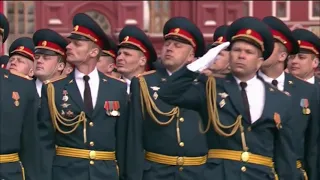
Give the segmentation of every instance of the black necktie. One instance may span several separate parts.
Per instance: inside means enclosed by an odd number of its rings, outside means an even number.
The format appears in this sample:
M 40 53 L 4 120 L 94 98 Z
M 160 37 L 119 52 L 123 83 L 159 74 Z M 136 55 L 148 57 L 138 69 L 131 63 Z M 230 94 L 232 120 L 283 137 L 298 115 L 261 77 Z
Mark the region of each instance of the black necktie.
M 272 80 L 271 84 L 275 86 L 276 88 L 278 84 L 278 81 L 276 80 Z
M 245 111 L 245 112 L 247 115 L 249 121 L 251 122 L 250 108 L 249 105 L 247 94 L 245 88 L 247 87 L 247 83 L 245 82 L 240 82 L 241 92 L 242 97 L 244 105 Z
M 93 111 L 93 107 L 91 94 L 91 90 L 88 82 L 90 78 L 88 75 L 85 75 L 83 78 L 85 83 L 84 96 L 84 101 L 85 107 L 87 112 L 91 113 Z

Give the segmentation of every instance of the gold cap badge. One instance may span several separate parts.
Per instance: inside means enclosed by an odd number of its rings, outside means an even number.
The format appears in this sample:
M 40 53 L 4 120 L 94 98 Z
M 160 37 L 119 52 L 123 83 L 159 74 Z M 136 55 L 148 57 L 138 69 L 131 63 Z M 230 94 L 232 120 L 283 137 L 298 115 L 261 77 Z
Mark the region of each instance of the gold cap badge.
M 42 44 L 42 46 L 46 46 L 47 45 L 47 41 L 43 41 Z

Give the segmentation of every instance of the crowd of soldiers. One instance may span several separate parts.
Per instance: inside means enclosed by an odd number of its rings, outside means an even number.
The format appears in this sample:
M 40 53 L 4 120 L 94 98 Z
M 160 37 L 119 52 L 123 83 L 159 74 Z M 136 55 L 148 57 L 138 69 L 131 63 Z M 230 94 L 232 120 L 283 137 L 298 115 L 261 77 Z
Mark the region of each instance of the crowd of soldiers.
M 22 37 L 15 40 L 9 47 L 8 56 L 1 56 L 0 82 L 0 180 L 210 180 L 320 180 L 320 165 L 319 136 L 320 80 L 314 76 L 319 64 L 320 38 L 306 29 L 290 30 L 285 23 L 272 15 L 264 18 L 244 17 L 235 20 L 230 26 L 222 25 L 215 30 L 212 43 L 206 46 L 203 34 L 193 22 L 184 17 L 171 17 L 163 27 L 163 46 L 158 56 L 148 36 L 136 26 L 127 25 L 119 32 L 118 43 L 109 37 L 94 20 L 84 13 L 78 13 L 73 18 L 73 29 L 67 39 L 51 29 L 39 29 L 34 33 L 32 38 Z M 4 15 L 0 13 L 0 40 L 2 45 L 9 36 L 9 23 Z

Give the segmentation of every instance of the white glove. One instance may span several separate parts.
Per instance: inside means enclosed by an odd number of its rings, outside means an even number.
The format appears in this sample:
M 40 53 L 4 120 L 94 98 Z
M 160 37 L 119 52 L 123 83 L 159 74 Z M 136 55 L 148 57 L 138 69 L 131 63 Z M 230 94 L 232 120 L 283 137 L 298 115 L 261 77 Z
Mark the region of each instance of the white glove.
M 200 72 L 209 67 L 214 63 L 218 56 L 221 51 L 227 48 L 230 44 L 230 42 L 225 42 L 221 44 L 213 48 L 212 48 L 205 54 L 203 56 L 199 58 L 195 61 L 187 65 L 187 68 L 191 71 L 196 72 Z

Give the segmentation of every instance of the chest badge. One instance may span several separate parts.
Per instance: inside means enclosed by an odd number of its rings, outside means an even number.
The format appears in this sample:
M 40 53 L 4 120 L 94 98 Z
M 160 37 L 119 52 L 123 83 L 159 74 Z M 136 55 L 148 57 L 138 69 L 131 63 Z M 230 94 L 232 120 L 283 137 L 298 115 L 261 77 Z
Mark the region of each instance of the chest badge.
M 66 102 L 67 100 L 68 102 L 68 98 L 69 99 L 67 90 L 63 90 L 63 94 L 62 101 Z
M 223 92 L 224 93 L 218 93 L 219 96 L 221 96 L 221 98 L 227 98 L 229 95 L 227 93 Z
M 19 93 L 14 91 L 13 93 L 12 91 L 12 97 L 14 100 L 14 104 L 17 108 L 18 107 L 20 103 L 19 104 L 19 100 L 20 98 Z
M 309 107 L 309 103 L 308 99 L 301 99 L 300 104 L 300 105 L 302 108 L 302 113 L 306 115 L 308 115 L 312 112 L 311 111 Z

